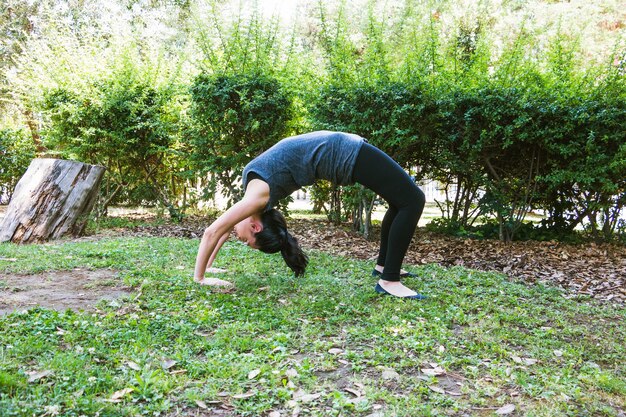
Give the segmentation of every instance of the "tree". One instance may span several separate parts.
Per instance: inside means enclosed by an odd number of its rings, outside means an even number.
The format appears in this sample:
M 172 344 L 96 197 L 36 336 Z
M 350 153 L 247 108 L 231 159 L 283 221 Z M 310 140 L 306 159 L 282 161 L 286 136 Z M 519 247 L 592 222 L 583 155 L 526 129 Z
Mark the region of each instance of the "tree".
M 0 242 L 26 243 L 41 242 L 61 237 L 66 234 L 79 235 L 83 232 L 90 212 L 98 195 L 98 185 L 104 173 L 104 167 L 88 165 L 78 162 L 53 159 L 34 159 L 24 175 L 17 184 L 14 197 L 8 207 L 3 220 L 0 224 Z

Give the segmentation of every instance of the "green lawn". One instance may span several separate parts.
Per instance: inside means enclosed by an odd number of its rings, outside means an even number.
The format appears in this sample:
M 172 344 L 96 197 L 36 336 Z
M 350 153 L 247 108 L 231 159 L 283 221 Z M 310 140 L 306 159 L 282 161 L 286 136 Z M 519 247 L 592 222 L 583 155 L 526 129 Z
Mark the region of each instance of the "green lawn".
M 421 302 L 399 300 L 374 294 L 371 264 L 314 252 L 305 278 L 293 278 L 278 256 L 263 255 L 234 242 L 226 243 L 217 266 L 230 269 L 224 277 L 236 283 L 237 291 L 228 295 L 192 283 L 191 277 L 198 241 L 168 238 L 118 238 L 89 242 L 31 246 L 0 245 L 0 273 L 31 273 L 78 268 L 111 269 L 134 291 L 128 299 L 99 303 L 97 312 L 57 312 L 40 308 L 0 317 L 0 416 L 135 416 L 139 415 L 184 416 L 270 416 L 310 415 L 315 416 L 361 416 L 496 415 L 515 408 L 509 415 L 541 416 L 618 415 L 626 410 L 626 309 L 603 306 L 586 299 L 566 300 L 558 289 L 510 282 L 503 275 L 473 271 L 458 267 L 446 269 L 433 265 L 411 269 L 422 277 L 407 282 L 430 298 Z

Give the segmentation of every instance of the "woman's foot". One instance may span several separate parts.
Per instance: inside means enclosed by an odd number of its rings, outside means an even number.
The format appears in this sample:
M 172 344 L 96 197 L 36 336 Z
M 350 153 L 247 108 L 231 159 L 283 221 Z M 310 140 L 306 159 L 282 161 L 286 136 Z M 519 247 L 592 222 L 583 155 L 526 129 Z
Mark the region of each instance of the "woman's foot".
M 407 287 L 399 281 L 388 281 L 380 279 L 376 288 L 377 292 L 402 298 L 417 299 L 421 300 L 427 298 L 421 295 Z
M 373 272 L 372 276 L 381 276 L 385 267 L 378 265 L 376 265 Z M 413 273 L 407 271 L 403 269 L 401 269 L 400 274 L 400 276 L 404 278 L 407 277 L 416 277 L 417 275 Z
M 209 278 L 195 279 L 194 277 L 194 281 L 202 285 L 212 286 L 217 287 L 232 288 L 235 286 L 230 282 L 228 281 L 215 278 Z

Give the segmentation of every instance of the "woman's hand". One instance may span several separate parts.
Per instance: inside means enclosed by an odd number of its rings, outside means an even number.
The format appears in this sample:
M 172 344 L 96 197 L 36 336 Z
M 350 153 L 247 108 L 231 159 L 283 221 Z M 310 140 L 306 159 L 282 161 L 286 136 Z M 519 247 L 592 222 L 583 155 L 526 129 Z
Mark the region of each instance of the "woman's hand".
M 218 274 L 225 273 L 228 271 L 226 269 L 215 267 L 210 267 L 205 271 L 208 273 L 214 273 Z
M 224 287 L 229 289 L 235 287 L 233 286 L 235 285 L 228 281 L 215 278 L 205 278 L 201 279 L 194 279 L 194 281 L 202 285 L 212 286 L 217 287 Z

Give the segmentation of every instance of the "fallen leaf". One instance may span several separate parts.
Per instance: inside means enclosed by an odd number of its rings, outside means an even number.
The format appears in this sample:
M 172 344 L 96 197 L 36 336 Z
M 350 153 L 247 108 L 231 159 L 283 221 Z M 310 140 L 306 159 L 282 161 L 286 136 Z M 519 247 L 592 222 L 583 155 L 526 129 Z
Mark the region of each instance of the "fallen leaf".
M 512 359 L 515 363 L 524 365 L 528 366 L 536 364 L 538 361 L 538 360 L 530 358 L 523 358 L 516 356 L 512 356 Z
M 428 387 L 428 388 L 435 392 L 442 394 L 445 394 L 446 391 L 442 388 L 438 386 L 432 385 Z
M 506 415 L 512 413 L 514 410 L 515 412 L 515 406 L 512 404 L 508 404 L 504 406 L 495 411 L 496 414 L 499 415 Z
M 199 407 L 203 409 L 208 409 L 208 408 L 207 404 L 203 401 L 199 400 L 197 400 L 195 401 L 198 406 Z
M 431 376 L 438 376 L 445 375 L 445 373 L 446 373 L 444 369 L 440 367 L 437 367 L 433 369 L 425 368 L 420 370 L 426 375 Z
M 124 397 L 129 394 L 133 392 L 135 390 L 132 388 L 126 388 L 121 390 L 114 392 L 110 399 L 110 401 L 114 402 L 118 402 Z
M 319 393 L 315 393 L 317 394 L 306 394 L 298 398 L 301 402 L 306 403 L 312 402 L 313 401 L 321 397 L 321 394 Z
M 361 397 L 361 392 L 355 389 L 348 388 L 344 388 L 345 391 L 350 393 L 354 395 L 356 397 Z
M 53 371 L 47 370 L 43 371 L 36 371 L 26 372 L 26 373 L 29 377 L 27 382 L 32 383 L 36 382 L 53 374 Z
M 204 285 L 211 287 L 215 290 L 221 290 L 224 292 L 230 292 L 234 290 L 234 284 L 228 281 L 216 278 L 206 277 L 197 281 L 199 284 Z
M 165 359 L 161 364 L 162 368 L 166 370 L 167 370 L 173 367 L 177 364 L 177 361 L 170 359 Z
M 400 379 L 400 375 L 394 370 L 390 369 L 385 369 L 382 373 L 381 378 L 384 380 L 398 380 Z
M 126 363 L 129 368 L 134 370 L 136 371 L 140 371 L 141 369 L 141 367 L 136 363 L 132 361 L 127 361 Z
M 169 374 L 171 375 L 175 375 L 182 374 L 187 372 L 188 371 L 184 369 L 180 369 L 178 370 L 170 371 Z
M 261 372 L 261 370 L 260 369 L 256 369 L 254 370 L 249 372 L 248 377 L 248 379 L 253 379 L 257 377 Z
M 237 399 L 245 399 L 253 397 L 257 393 L 250 391 L 245 393 L 233 395 L 232 398 Z
M 344 352 L 342 349 L 338 348 L 333 348 L 329 349 L 328 353 L 333 354 L 331 355 L 336 355 L 340 354 Z
M 42 415 L 44 416 L 51 416 L 51 417 L 59 415 L 61 408 L 59 405 L 53 405 L 49 406 L 44 406 L 45 414 Z

